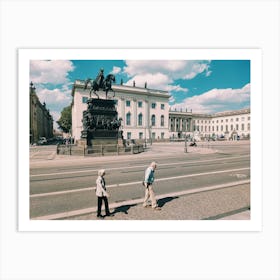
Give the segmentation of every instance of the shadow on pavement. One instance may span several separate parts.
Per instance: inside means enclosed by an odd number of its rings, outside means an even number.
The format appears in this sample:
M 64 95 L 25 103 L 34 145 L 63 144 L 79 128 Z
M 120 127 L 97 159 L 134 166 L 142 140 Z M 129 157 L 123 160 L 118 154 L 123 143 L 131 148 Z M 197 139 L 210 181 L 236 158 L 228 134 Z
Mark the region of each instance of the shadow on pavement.
M 167 203 L 173 200 L 178 198 L 178 196 L 174 197 L 168 197 L 160 199 L 157 201 L 159 207 L 162 207 Z
M 137 204 L 133 204 L 131 205 L 126 205 L 118 207 L 116 207 L 112 213 L 113 214 L 119 213 L 123 213 L 128 214 L 128 210 L 132 207 L 137 206 Z

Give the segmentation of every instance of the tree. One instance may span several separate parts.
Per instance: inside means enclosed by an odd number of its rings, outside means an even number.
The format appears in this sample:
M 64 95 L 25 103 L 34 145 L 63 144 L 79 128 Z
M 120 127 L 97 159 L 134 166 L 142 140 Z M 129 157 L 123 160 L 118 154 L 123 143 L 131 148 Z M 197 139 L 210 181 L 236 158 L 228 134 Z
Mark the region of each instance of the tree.
M 60 119 L 57 122 L 58 126 L 59 124 L 59 130 L 60 128 L 63 132 L 68 133 L 70 132 L 72 124 L 72 114 L 71 105 L 70 105 L 67 107 L 63 108 Z

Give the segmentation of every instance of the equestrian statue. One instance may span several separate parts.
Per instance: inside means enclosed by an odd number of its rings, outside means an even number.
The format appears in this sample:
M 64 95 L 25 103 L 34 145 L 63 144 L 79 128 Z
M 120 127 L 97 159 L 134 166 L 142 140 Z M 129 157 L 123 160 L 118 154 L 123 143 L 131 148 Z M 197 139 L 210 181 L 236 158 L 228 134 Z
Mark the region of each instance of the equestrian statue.
M 90 97 L 91 99 L 92 92 L 96 95 L 99 100 L 99 96 L 97 93 L 100 89 L 104 91 L 105 91 L 106 96 L 106 100 L 108 96 L 108 92 L 111 91 L 113 92 L 113 98 L 115 95 L 115 93 L 113 89 L 112 88 L 112 83 L 115 82 L 115 76 L 112 74 L 107 75 L 105 79 L 104 76 L 104 69 L 101 68 L 100 71 L 95 80 L 88 78 L 85 82 L 84 90 L 85 89 L 87 89 L 89 84 L 90 84 Z

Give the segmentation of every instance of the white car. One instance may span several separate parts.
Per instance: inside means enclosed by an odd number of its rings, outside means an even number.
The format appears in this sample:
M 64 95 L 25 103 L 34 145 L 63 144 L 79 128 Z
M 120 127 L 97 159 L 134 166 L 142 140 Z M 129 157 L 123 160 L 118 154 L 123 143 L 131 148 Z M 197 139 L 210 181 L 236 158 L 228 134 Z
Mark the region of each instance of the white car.
M 40 137 L 38 141 L 38 144 L 41 145 L 47 144 L 47 139 L 44 137 Z

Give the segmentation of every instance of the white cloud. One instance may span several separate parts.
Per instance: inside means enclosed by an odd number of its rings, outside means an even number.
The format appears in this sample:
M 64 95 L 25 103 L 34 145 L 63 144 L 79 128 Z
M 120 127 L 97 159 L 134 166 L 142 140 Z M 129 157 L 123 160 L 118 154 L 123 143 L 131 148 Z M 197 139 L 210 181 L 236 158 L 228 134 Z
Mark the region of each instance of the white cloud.
M 230 88 L 224 89 L 213 89 L 200 95 L 187 98 L 181 103 L 177 104 L 172 107 L 177 109 L 184 108 L 192 109 L 193 112 L 200 113 L 212 113 L 220 111 L 224 111 L 237 109 L 243 106 L 248 107 L 250 103 L 250 84 L 246 84 L 243 88 L 239 89 L 234 89 Z
M 48 109 L 49 107 L 50 111 L 60 111 L 65 107 L 70 105 L 72 99 L 71 94 L 71 90 L 67 88 L 68 89 L 62 89 L 56 88 L 51 90 L 46 88 L 40 88 L 40 87 L 36 89 L 36 92 L 38 96 L 41 103 L 45 102 Z
M 45 84 L 49 83 L 56 84 L 64 84 L 70 81 L 68 79 L 67 77 L 68 73 L 69 72 L 74 70 L 74 66 L 72 62 L 67 60 L 32 60 L 30 63 L 30 80 L 34 83 L 40 83 Z
M 175 91 L 187 92 L 189 89 L 182 88 L 179 84 L 175 85 L 175 80 L 180 79 L 191 79 L 200 74 L 205 72 L 206 77 L 210 75 L 209 67 L 210 61 L 201 61 L 179 60 L 127 60 L 126 65 L 123 72 L 127 74 L 130 79 L 126 84 L 131 86 L 135 80 L 136 86 L 143 87 L 147 81 L 147 87 L 149 88 L 165 90 L 170 92 Z
M 121 68 L 119 67 L 114 66 L 112 72 L 111 70 L 111 74 L 114 74 L 115 75 L 121 72 Z
M 126 85 L 130 85 L 131 86 L 133 85 L 133 81 L 135 81 L 135 85 L 139 87 L 144 87 L 145 83 L 146 82 L 147 82 L 147 86 L 148 88 L 159 89 L 165 90 L 168 84 L 173 81 L 168 77 L 168 76 L 161 73 L 155 73 L 153 74 L 147 73 L 144 74 L 136 75 L 131 79 L 127 81 Z
M 161 73 L 169 76 L 171 80 L 178 79 L 188 79 L 192 78 L 201 73 L 205 71 L 209 76 L 211 72 L 208 70 L 209 68 L 210 61 L 203 61 L 181 60 L 127 60 L 126 63 L 127 66 L 124 67 L 124 72 L 130 77 L 137 75 L 142 75 L 148 73 L 154 74 L 157 73 Z

